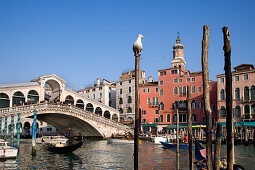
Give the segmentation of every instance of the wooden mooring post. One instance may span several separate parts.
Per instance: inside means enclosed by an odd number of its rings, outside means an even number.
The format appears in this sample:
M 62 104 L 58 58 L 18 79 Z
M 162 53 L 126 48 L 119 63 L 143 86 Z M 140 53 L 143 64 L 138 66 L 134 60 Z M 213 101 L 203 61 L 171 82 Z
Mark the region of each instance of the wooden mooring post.
M 208 170 L 212 170 L 212 126 L 212 115 L 210 103 L 210 96 L 209 81 L 208 62 L 208 57 L 209 37 L 209 27 L 208 25 L 204 25 L 203 30 L 202 50 L 202 65 L 203 85 L 203 92 L 204 106 L 204 110 L 206 117 L 206 150 L 207 164 L 207 168 Z
M 221 145 L 221 141 L 223 136 L 222 135 L 222 124 L 221 126 L 218 122 L 216 134 L 216 141 L 214 151 L 214 170 L 219 170 L 220 168 L 219 164 L 220 158 Z
M 191 113 L 191 101 L 190 86 L 187 86 L 187 105 L 188 121 L 188 134 L 189 150 L 189 169 L 192 170 L 193 170 L 193 141 L 192 128 Z
M 176 148 L 176 170 L 179 170 L 180 166 L 179 165 L 179 118 L 178 107 L 178 103 L 176 103 L 177 110 L 176 108 L 177 111 L 176 114 L 177 121 L 176 119 L 176 145 L 177 143 Z
M 231 60 L 230 58 L 231 54 L 230 37 L 230 33 L 227 26 L 226 28 L 226 26 L 222 28 L 224 41 L 224 45 L 223 47 L 225 59 L 225 64 L 224 71 L 225 69 L 226 88 L 226 109 L 227 115 L 226 119 L 227 139 L 227 166 L 228 170 L 233 170 L 234 160 L 234 144 L 233 129 L 232 110 L 232 79 L 231 64 Z

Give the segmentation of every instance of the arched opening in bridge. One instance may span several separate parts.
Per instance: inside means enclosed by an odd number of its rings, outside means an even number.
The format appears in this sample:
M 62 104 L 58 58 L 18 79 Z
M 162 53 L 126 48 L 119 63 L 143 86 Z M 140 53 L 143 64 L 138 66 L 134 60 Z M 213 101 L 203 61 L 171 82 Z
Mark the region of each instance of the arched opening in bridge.
M 68 95 L 65 100 L 65 104 L 69 104 L 74 105 L 74 100 L 72 96 L 70 95 Z
M 102 109 L 99 107 L 97 107 L 95 111 L 95 114 L 102 116 Z
M 60 88 L 60 84 L 55 80 L 49 80 L 47 81 L 46 81 L 44 86 L 45 94 L 45 100 L 56 103 L 56 102 L 60 101 L 60 92 L 61 92 Z
M 27 100 L 28 103 L 31 104 L 29 103 L 35 104 L 39 102 L 39 96 L 37 92 L 38 91 L 32 90 L 31 89 L 28 93 Z
M 119 110 L 120 115 L 121 114 L 123 113 L 123 109 L 121 107 Z
M 30 133 L 30 127 L 31 127 L 29 122 L 25 122 L 24 125 L 24 133 L 25 135 L 29 135 Z
M 3 108 L 10 107 L 10 103 L 9 96 L 8 95 L 4 93 L 0 93 L 0 108 Z
M 86 111 L 92 112 L 93 114 L 94 109 L 92 104 L 90 103 L 89 102 L 86 106 Z
M 77 107 L 83 109 L 84 109 L 84 103 L 80 98 L 78 101 L 77 99 L 76 106 Z
M 118 121 L 118 115 L 117 114 L 113 114 L 112 116 L 112 120 L 116 121 L 117 123 Z
M 104 117 L 110 119 L 111 116 L 109 111 L 105 111 L 104 113 Z
M 17 93 L 16 91 L 12 97 L 12 106 L 19 106 L 24 104 L 25 102 L 25 98 L 23 93 L 19 91 L 17 91 Z

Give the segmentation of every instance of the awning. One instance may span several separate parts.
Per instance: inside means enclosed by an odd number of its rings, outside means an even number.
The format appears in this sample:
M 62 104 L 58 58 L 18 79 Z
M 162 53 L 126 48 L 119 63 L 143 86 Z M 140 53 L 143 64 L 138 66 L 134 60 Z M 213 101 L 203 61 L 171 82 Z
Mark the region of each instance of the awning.
M 205 128 L 206 126 L 207 125 L 196 124 L 192 124 L 192 128 L 194 129 L 195 128 Z M 166 129 L 176 129 L 176 124 L 171 124 L 167 126 Z M 186 128 L 187 130 L 187 127 L 188 129 L 187 124 L 179 124 L 179 129 L 182 129 Z
M 255 122 L 234 122 L 234 126 L 255 126 Z M 220 123 L 222 126 L 226 126 L 226 122 L 222 122 Z
M 142 124 L 142 127 L 155 127 L 159 124 Z

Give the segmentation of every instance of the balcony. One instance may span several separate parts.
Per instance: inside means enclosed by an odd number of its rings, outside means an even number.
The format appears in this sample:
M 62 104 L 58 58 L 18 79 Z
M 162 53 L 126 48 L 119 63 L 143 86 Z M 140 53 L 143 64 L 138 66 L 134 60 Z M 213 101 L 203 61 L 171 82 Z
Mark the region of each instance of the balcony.
M 151 103 L 150 102 L 149 107 L 153 108 L 154 107 L 158 107 L 158 103 L 154 104 L 153 102 L 153 104 Z

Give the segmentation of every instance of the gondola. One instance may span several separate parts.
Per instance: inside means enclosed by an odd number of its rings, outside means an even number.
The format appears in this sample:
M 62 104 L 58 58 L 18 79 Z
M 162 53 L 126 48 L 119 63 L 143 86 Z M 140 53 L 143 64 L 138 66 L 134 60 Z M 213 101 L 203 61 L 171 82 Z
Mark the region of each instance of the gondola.
M 176 143 L 172 143 L 164 142 L 160 141 L 161 144 L 166 148 L 176 148 L 177 146 L 177 144 Z M 187 144 L 179 144 L 179 149 L 189 149 L 189 145 Z M 195 147 L 192 148 L 195 149 Z

